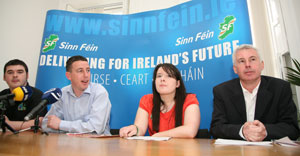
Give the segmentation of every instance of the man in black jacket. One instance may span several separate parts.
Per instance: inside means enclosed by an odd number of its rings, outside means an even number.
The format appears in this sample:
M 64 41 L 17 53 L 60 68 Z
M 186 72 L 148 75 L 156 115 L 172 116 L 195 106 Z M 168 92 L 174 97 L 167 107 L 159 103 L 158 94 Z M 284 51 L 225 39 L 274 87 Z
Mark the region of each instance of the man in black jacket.
M 291 139 L 297 139 L 299 136 L 299 129 L 297 121 L 297 109 L 294 102 L 293 102 L 291 89 L 289 83 L 283 80 L 266 76 L 261 76 L 261 72 L 264 67 L 264 62 L 262 61 L 257 49 L 250 45 L 242 45 L 235 50 L 232 56 L 233 60 L 233 70 L 240 77 L 235 79 L 225 82 L 213 88 L 214 100 L 214 109 L 213 111 L 210 131 L 214 138 L 239 139 L 243 139 L 249 141 L 257 141 L 277 139 L 287 136 Z
M 37 105 L 40 103 L 43 93 L 39 90 L 36 88 L 29 86 L 28 81 L 27 83 L 28 77 L 28 68 L 26 64 L 22 61 L 17 59 L 14 59 L 7 62 L 4 67 L 4 74 L 3 78 L 6 82 L 10 88 L 6 89 L 5 89 L 0 92 L 0 95 L 4 95 L 12 93 L 13 90 L 18 87 L 23 86 L 27 86 L 31 87 L 32 91 L 32 96 L 31 96 L 25 101 L 15 101 L 14 104 L 6 106 L 5 116 L 6 122 L 9 125 L 15 130 L 18 130 L 28 128 L 34 125 L 34 120 L 24 121 L 24 117 Z M 43 116 L 47 113 L 47 109 L 44 109 L 39 115 Z M 42 121 L 42 117 L 41 116 L 40 121 Z

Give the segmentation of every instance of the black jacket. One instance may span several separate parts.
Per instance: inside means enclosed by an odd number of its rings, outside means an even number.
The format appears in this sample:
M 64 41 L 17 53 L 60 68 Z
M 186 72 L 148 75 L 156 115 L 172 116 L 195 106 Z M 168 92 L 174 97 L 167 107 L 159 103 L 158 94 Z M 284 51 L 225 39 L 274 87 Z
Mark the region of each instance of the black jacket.
M 289 83 L 283 80 L 265 76 L 261 76 L 261 83 L 258 90 L 255 111 L 254 119 L 260 121 L 265 125 L 267 132 L 267 136 L 264 140 L 278 139 L 287 136 L 291 139 L 297 139 L 299 136 L 299 129 L 297 121 L 297 109 L 294 102 L 293 102 L 291 89 Z M 239 78 L 237 78 L 223 83 L 213 88 L 214 102 L 210 131 L 214 138 L 242 139 L 239 134 L 240 128 L 247 120 L 245 102 Z
M 24 121 L 24 117 L 36 106 L 41 102 L 41 98 L 43 94 L 43 92 L 36 88 L 30 86 L 32 90 L 32 94 L 27 100 L 22 102 L 16 101 L 12 104 L 8 104 L 4 107 L 6 107 L 5 114 L 11 121 Z M 9 94 L 11 93 L 10 89 L 6 89 L 2 91 L 1 90 L 0 95 L 4 95 Z M 40 113 L 39 115 L 44 117 L 47 112 L 47 108 L 44 108 Z M 29 84 L 28 85 L 29 87 Z

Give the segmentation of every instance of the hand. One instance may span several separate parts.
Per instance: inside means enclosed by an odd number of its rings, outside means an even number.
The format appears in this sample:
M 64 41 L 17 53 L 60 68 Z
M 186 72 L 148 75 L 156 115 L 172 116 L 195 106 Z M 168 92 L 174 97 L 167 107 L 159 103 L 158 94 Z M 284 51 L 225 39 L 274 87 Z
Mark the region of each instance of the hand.
M 130 137 L 137 134 L 137 127 L 135 125 L 131 125 L 126 127 L 121 128 L 119 133 L 120 137 Z
M 160 133 L 159 132 L 154 134 L 153 133 L 152 137 L 160 137 Z
M 39 117 L 39 125 L 41 128 L 42 124 L 43 117 Z
M 9 118 L 5 115 L 4 114 L 5 120 L 6 122 L 10 122 Z
M 247 122 L 245 123 L 242 131 L 243 131 L 243 134 L 247 141 L 261 141 L 265 139 L 263 138 L 265 138 L 267 134 L 266 129 L 264 125 L 264 124 L 257 120 L 256 120 L 252 122 Z
M 164 137 L 171 136 L 170 131 L 171 130 L 166 130 L 168 131 L 158 132 L 152 135 L 152 137 Z
M 13 124 L 12 123 L 6 115 L 4 115 L 5 119 L 5 122 L 9 125 Z
M 53 115 L 49 115 L 48 118 L 47 127 L 54 129 L 59 130 L 59 126 L 61 121 L 60 118 L 56 117 L 58 116 Z

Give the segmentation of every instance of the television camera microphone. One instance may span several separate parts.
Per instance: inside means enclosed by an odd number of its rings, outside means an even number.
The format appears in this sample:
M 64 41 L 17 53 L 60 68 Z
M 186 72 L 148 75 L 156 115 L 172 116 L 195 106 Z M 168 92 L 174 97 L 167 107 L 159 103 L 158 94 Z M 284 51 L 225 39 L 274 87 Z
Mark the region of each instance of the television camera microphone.
M 2 132 L 6 132 L 6 128 L 7 128 L 12 132 L 13 132 L 14 134 L 19 133 L 15 130 L 9 125 L 5 122 L 5 115 L 6 107 L 9 103 L 12 107 L 14 105 L 14 101 L 26 101 L 32 94 L 32 89 L 28 86 L 21 86 L 14 89 L 13 89 L 12 93 L 0 96 L 0 125 L 2 129 Z
M 26 101 L 32 94 L 32 89 L 28 86 L 21 86 L 19 87 L 18 87 L 14 89 L 13 89 L 12 93 L 0 96 L 0 100 L 4 100 L 8 99 L 13 98 L 14 101 Z
M 43 94 L 41 102 L 28 113 L 24 118 L 25 121 L 31 120 L 34 116 L 34 115 L 40 111 L 45 107 L 48 105 L 46 104 L 51 104 L 59 100 L 60 97 L 61 99 L 62 94 L 61 90 L 58 88 L 54 88 L 49 90 Z

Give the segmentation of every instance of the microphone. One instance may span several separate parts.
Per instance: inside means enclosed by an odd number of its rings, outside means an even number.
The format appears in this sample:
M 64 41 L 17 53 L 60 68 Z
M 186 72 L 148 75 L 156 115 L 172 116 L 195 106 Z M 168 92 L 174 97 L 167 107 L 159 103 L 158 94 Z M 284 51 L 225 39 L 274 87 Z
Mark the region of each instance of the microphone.
M 46 104 L 51 104 L 59 100 L 60 97 L 61 99 L 62 94 L 61 90 L 58 88 L 53 88 L 47 91 L 43 94 L 41 102 L 28 113 L 24 118 L 25 121 L 31 120 L 34 116 L 35 114 L 41 110 L 46 106 L 48 105 Z
M 18 87 L 14 89 L 13 90 L 11 94 L 8 94 L 0 96 L 0 100 L 8 99 L 13 98 L 14 101 L 25 101 L 32 95 L 32 91 L 31 87 L 27 86 L 22 86 Z

